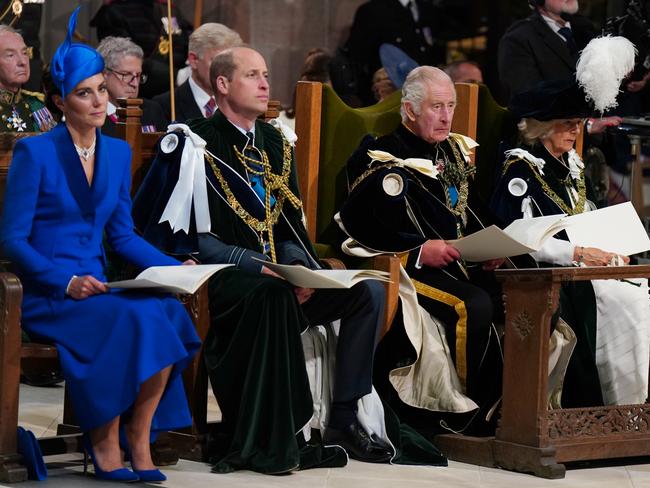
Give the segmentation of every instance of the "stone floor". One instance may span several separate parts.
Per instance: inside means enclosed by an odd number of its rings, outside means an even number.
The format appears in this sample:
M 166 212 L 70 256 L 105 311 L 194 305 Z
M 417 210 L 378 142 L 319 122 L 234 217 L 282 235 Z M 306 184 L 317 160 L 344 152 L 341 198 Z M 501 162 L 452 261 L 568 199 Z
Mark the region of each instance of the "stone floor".
M 283 476 L 268 476 L 246 471 L 225 475 L 211 474 L 208 465 L 181 460 L 178 465 L 164 468 L 169 480 L 161 486 L 182 488 L 221 487 L 267 488 L 276 487 L 341 488 L 436 487 L 446 488 L 465 487 L 505 488 L 509 487 L 526 488 L 546 487 L 597 488 L 650 488 L 650 464 L 603 466 L 568 470 L 565 478 L 560 480 L 546 480 L 527 475 L 453 462 L 447 468 L 377 465 L 373 465 L 351 461 L 347 467 L 335 469 L 315 469 Z M 62 417 L 63 388 L 35 388 L 21 385 L 20 423 L 26 428 L 31 430 L 38 436 L 53 435 Z M 48 487 L 59 488 L 95 486 L 107 487 L 125 485 L 103 482 L 97 486 L 91 475 L 83 475 L 80 455 L 47 457 L 49 479 L 45 482 L 28 482 L 12 486 L 44 488 Z M 219 419 L 218 406 L 213 401 L 209 409 L 211 419 Z

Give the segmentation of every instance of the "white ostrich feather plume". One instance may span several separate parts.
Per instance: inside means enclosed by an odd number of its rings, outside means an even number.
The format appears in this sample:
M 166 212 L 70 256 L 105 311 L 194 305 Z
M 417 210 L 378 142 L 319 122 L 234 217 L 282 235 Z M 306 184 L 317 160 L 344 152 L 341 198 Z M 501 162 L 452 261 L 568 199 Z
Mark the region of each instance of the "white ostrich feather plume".
M 634 67 L 634 59 L 637 51 L 634 45 L 626 38 L 618 36 L 605 36 L 591 40 L 581 53 L 577 66 L 576 78 L 579 84 L 584 90 L 587 96 L 587 100 L 593 100 L 596 109 L 602 113 L 617 106 L 616 98 L 618 94 L 622 80 Z

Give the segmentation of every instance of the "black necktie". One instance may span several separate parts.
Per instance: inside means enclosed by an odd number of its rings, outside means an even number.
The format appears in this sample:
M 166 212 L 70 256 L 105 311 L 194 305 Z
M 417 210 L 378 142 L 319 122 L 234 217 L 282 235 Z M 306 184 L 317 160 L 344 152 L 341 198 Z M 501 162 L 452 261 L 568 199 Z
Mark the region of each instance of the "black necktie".
M 559 34 L 566 40 L 567 46 L 572 56 L 577 55 L 578 50 L 572 31 L 569 27 L 563 27 L 558 30 L 558 34 Z

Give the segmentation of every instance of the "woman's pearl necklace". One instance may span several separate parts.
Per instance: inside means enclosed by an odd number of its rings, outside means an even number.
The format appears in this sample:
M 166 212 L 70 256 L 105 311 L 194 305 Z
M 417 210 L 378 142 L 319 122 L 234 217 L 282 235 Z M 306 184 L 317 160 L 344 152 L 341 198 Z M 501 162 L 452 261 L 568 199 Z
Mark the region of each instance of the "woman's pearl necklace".
M 80 158 L 85 162 L 86 162 L 94 155 L 96 146 L 96 137 L 95 139 L 90 147 L 86 148 L 81 147 L 76 144 L 74 144 L 76 150 Z

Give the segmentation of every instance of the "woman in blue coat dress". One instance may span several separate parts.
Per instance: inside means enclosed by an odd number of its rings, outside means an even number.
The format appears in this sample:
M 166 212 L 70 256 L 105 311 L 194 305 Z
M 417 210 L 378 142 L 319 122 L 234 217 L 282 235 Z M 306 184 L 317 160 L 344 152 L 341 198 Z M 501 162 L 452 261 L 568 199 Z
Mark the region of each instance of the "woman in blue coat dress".
M 181 303 L 171 296 L 109 291 L 104 285 L 105 252 L 102 243 L 104 237 L 117 254 L 141 268 L 157 265 L 180 265 L 178 261 L 162 254 L 135 234 L 131 217 L 130 184 L 130 149 L 126 142 L 101 135 L 108 97 L 103 75 L 104 61 L 93 48 L 70 42 L 76 19 L 76 11 L 70 19 L 68 37 L 55 53 L 51 74 L 62 95 L 54 98 L 66 120 L 48 133 L 21 140 L 16 144 L 8 178 L 2 223 L 1 243 L 5 254 L 15 265 L 23 286 L 22 326 L 33 337 L 56 344 L 78 422 L 86 436 L 87 449 L 92 452 L 96 476 L 121 481 L 161 481 L 166 478 L 153 465 L 149 446 L 151 433 L 188 426 L 191 421 L 183 387 L 181 373 L 201 344 Z M 123 467 L 119 442 L 120 425 L 130 452 L 133 472 Z

